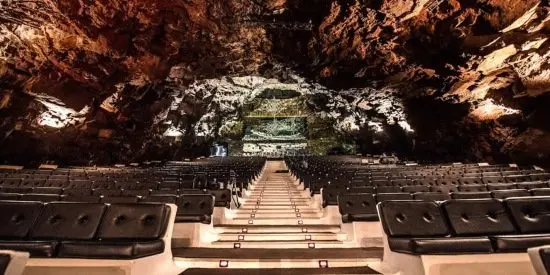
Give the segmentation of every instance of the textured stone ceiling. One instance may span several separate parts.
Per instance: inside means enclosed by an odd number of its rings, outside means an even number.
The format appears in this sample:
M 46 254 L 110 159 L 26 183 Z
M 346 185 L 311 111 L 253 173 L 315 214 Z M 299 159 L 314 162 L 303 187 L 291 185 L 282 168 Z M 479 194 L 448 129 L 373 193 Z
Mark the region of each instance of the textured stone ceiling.
M 352 94 L 353 100 L 384 101 L 390 93 L 402 107 L 404 119 L 415 131 L 415 147 L 410 156 L 430 160 L 467 160 L 548 162 L 550 158 L 550 93 L 550 8 L 547 0 L 200 0 L 117 0 L 75 1 L 36 0 L 32 1 L 0 0 L 0 159 L 24 161 L 24 157 L 33 159 L 127 161 L 150 157 L 172 157 L 199 152 L 208 139 L 199 138 L 193 133 L 187 133 L 182 145 L 163 139 L 165 119 L 174 101 L 174 94 L 185 92 L 196 81 L 229 77 L 256 76 L 291 84 L 298 77 L 313 87 L 322 87 L 334 94 Z M 177 121 L 186 128 L 193 128 L 210 113 L 211 97 L 185 96 L 186 115 Z

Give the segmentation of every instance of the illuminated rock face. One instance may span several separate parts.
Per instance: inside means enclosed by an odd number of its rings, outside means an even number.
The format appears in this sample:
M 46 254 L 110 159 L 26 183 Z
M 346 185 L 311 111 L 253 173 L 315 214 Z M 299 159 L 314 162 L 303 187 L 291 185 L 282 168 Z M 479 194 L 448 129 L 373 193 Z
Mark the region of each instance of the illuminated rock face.
M 390 140 L 388 150 L 404 135 L 414 135 L 416 147 L 409 155 L 433 160 L 546 161 L 550 157 L 538 145 L 550 145 L 547 107 L 550 102 L 550 43 L 548 39 L 550 16 L 548 1 L 530 0 L 437 1 L 431 0 L 329 1 L 321 0 L 209 0 L 175 1 L 100 0 L 91 2 L 38 0 L 34 1 L 2 1 L 0 7 L 0 158 L 10 160 L 24 154 L 30 158 L 119 161 L 201 154 L 207 141 L 238 122 L 235 117 L 243 103 L 257 92 L 254 87 L 272 85 L 277 89 L 307 90 L 312 96 L 312 108 L 321 115 L 335 120 L 334 128 L 342 135 L 360 141 L 366 149 L 373 140 Z M 530 133 L 536 133 L 536 143 L 526 140 Z

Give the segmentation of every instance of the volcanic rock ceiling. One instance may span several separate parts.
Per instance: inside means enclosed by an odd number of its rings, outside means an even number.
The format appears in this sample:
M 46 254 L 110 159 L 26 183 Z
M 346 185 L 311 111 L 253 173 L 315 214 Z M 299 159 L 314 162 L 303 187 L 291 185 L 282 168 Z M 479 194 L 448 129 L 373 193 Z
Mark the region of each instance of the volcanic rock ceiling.
M 538 163 L 550 163 L 550 7 L 547 0 L 200 0 L 34 0 L 30 1 L 0 0 L 0 160 L 16 162 L 55 160 L 62 162 L 126 162 L 156 158 L 173 158 L 203 154 L 209 141 L 217 138 L 218 129 L 236 116 L 239 104 L 219 109 L 222 105 L 246 97 L 260 85 L 294 85 L 301 92 L 321 98 L 312 108 L 336 115 L 338 132 L 362 140 L 361 135 L 383 132 L 390 144 L 396 131 L 380 131 L 395 124 L 415 142 L 404 156 L 433 161 L 507 161 Z M 177 141 L 166 137 L 180 136 Z

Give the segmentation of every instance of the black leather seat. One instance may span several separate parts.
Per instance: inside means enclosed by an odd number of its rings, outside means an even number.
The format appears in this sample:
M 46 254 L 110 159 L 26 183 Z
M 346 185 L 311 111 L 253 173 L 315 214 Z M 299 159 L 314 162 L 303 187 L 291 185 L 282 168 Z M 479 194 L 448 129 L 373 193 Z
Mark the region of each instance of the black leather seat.
M 458 178 L 454 177 L 445 177 L 447 178 L 442 178 L 437 180 L 437 183 L 440 185 L 459 185 L 460 183 Z
M 92 240 L 94 237 L 102 219 L 103 215 L 108 205 L 96 203 L 81 203 L 59 202 L 55 202 L 46 204 L 34 227 L 31 232 L 31 238 L 35 239 L 50 240 Z
M 486 185 L 476 185 L 473 184 L 469 185 L 462 185 L 458 187 L 458 190 L 461 192 L 482 192 L 487 191 L 487 189 Z
M 439 186 L 431 186 L 430 188 L 430 192 L 434 192 L 445 193 L 457 192 L 458 191 L 458 187 L 454 185 L 443 185 Z
M 150 195 L 146 197 L 142 197 L 140 200 L 140 202 L 150 202 L 163 203 L 167 203 L 176 204 L 177 200 L 178 197 L 175 195 Z
M 336 187 L 328 186 L 330 187 L 323 188 L 321 194 L 322 192 L 322 207 L 326 207 L 330 205 L 338 205 L 338 195 L 344 193 L 348 192 L 347 188 L 343 187 Z
M 172 195 L 177 196 L 179 193 L 179 191 L 177 190 L 151 190 L 150 195 Z
M 19 187 L 9 186 L 5 186 L 3 187 L 2 188 L 2 192 L 5 193 L 16 193 L 23 194 L 32 193 L 33 189 L 32 187 Z
M 546 182 L 524 182 L 522 183 L 518 183 L 516 184 L 518 188 L 529 189 L 527 190 L 543 188 L 547 188 L 548 186 Z
M 414 200 L 433 201 L 442 201 L 449 200 L 451 197 L 449 193 L 429 192 L 421 192 L 413 194 L 413 198 Z
M 509 176 L 505 177 L 506 181 L 512 183 L 528 182 L 532 180 L 531 179 L 529 176 Z
M 424 179 L 419 179 L 413 180 L 413 183 L 417 185 L 432 186 L 437 186 L 438 183 L 437 180 L 436 180 L 432 178 L 422 178 Z
M 100 203 L 101 201 L 101 197 L 99 196 L 90 196 L 92 195 L 84 196 L 79 196 L 63 195 L 61 199 L 62 201 L 71 202 L 83 202 L 96 203 Z
M 25 202 L 5 201 L 0 203 L 0 234 L 0 250 L 12 250 L 28 252 L 31 257 L 53 257 L 58 243 L 57 241 L 27 241 L 30 232 L 42 211 L 43 204 L 39 202 Z
M 539 174 L 532 174 L 530 175 L 530 179 L 533 181 L 549 181 L 550 179 L 550 173 L 543 173 Z
M 380 202 L 390 200 L 412 200 L 413 198 L 412 194 L 411 193 L 407 193 L 401 192 L 403 193 L 380 193 L 376 194 L 376 198 L 377 202 Z
M 550 244 L 550 198 L 546 197 L 532 197 L 528 198 L 511 198 L 504 201 L 521 234 L 515 235 L 495 236 L 491 237 L 497 249 L 503 252 L 525 252 L 527 248 Z
M 517 185 L 514 183 L 497 183 L 495 184 L 487 184 L 487 188 L 489 191 L 500 190 L 504 190 L 517 189 Z
M 452 233 L 446 222 L 445 216 L 439 205 L 435 202 L 419 201 L 387 201 L 379 204 L 380 213 L 382 221 L 382 225 L 388 237 L 388 243 L 391 250 L 397 252 L 412 254 L 450 254 L 466 252 L 469 253 L 486 253 L 492 251 L 491 243 L 488 237 L 447 237 Z
M 108 197 L 103 197 L 101 200 L 101 202 L 106 203 L 137 203 L 138 201 L 138 197 L 136 196 L 106 196 Z
M 531 189 L 530 191 L 533 196 L 550 196 L 550 188 L 538 188 L 534 189 Z
M 18 200 L 21 195 L 17 193 L 0 193 L 0 199 L 1 201 L 6 200 Z
M 491 192 L 486 191 L 484 192 L 455 192 L 451 194 L 451 198 L 454 199 L 475 199 L 492 198 Z
M 183 195 L 178 198 L 176 203 L 178 208 L 177 210 L 176 221 L 178 223 L 193 223 L 197 222 L 206 224 L 210 224 L 213 211 L 215 206 L 214 201 L 214 196 L 206 194 L 198 194 L 196 195 Z
M 215 197 L 215 206 L 218 207 L 225 207 L 229 208 L 230 207 L 231 199 L 231 191 L 228 189 L 223 189 L 219 190 L 210 190 L 207 192 Z
M 353 187 L 349 188 L 348 192 L 351 193 L 371 193 L 371 194 L 375 193 L 375 188 L 372 186 L 363 186 L 359 187 Z
M 20 200 L 25 201 L 35 201 L 46 202 L 59 201 L 61 200 L 61 196 L 60 195 L 52 194 L 22 194 L 20 198 Z
M 81 240 L 77 241 L 64 241 L 60 244 L 59 251 L 59 257 L 71 258 L 132 259 L 144 257 L 156 254 L 162 253 L 165 245 L 162 239 L 167 227 L 170 210 L 168 206 L 160 204 L 114 204 L 108 207 L 100 224 L 97 234 L 98 241 Z
M 204 190 L 200 189 L 180 189 L 174 194 L 177 195 L 183 195 L 200 194 L 206 194 L 208 193 Z
M 376 187 L 376 192 L 379 193 L 398 193 L 402 192 L 402 188 L 398 186 L 380 186 Z
M 491 192 L 493 197 L 494 198 L 498 199 L 502 199 L 514 197 L 526 197 L 531 196 L 530 192 L 528 190 L 522 189 L 510 189 L 508 190 L 496 190 Z
M 459 181 L 461 185 L 467 185 L 474 184 L 479 185 L 477 184 L 482 184 L 484 183 L 482 179 L 477 177 L 472 177 L 468 178 L 461 178 Z
M 402 188 L 403 192 L 413 193 L 422 192 L 429 192 L 430 188 L 431 187 L 427 186 L 418 185 L 416 186 L 405 186 Z
M 91 191 L 93 183 L 92 181 L 88 180 L 82 180 L 78 179 L 80 180 L 70 180 L 68 185 L 66 187 L 70 189 L 86 189 Z
M 122 196 L 131 196 L 129 197 L 139 196 L 144 197 L 149 195 L 149 190 L 122 190 Z
M 508 182 L 505 179 L 505 178 L 498 176 L 500 177 L 484 177 L 483 179 L 483 183 L 488 184 L 500 184 Z
M 392 185 L 397 186 L 406 186 L 413 185 L 413 181 L 408 179 L 392 179 L 391 182 Z M 423 185 L 422 183 L 421 185 Z M 366 193 L 368 193 L 367 191 Z
M 95 189 L 93 190 L 92 191 L 92 195 L 100 195 L 106 197 L 111 196 L 115 197 L 118 196 L 122 196 L 122 190 L 118 189 Z
M 338 196 L 338 201 L 339 211 L 342 216 L 342 222 L 347 223 L 357 221 L 377 221 L 378 217 L 376 209 L 376 201 L 374 195 L 370 193 L 364 194 L 357 194 L 343 193 Z
M 36 194 L 50 194 L 61 195 L 63 192 L 63 188 L 57 187 L 36 187 L 33 189 L 33 193 Z
M 91 189 L 77 188 L 68 188 L 63 190 L 63 195 L 70 196 L 77 196 L 81 197 L 90 196 L 92 195 L 92 191 Z
M 457 236 L 485 235 L 506 234 L 515 233 L 515 229 L 511 219 L 506 210 L 502 201 L 494 199 L 472 199 L 460 200 L 449 200 L 442 204 L 443 208 L 446 213 L 452 229 Z

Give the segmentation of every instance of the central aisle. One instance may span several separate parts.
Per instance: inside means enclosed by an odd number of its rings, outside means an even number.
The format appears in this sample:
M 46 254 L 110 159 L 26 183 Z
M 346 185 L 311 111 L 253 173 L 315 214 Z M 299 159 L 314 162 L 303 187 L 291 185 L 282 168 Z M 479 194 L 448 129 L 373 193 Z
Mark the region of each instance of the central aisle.
M 340 224 L 329 221 L 328 217 L 324 219 L 322 208 L 314 202 L 304 188 L 296 183 L 288 172 L 286 166 L 283 161 L 269 161 L 257 184 L 252 185 L 246 193 L 246 199 L 240 208 L 236 210 L 232 220 L 224 224 L 220 224 L 218 230 L 220 238 L 219 242 L 213 244 L 215 247 L 219 243 L 222 247 L 224 242 L 230 242 L 232 247 L 236 244 L 242 248 L 335 248 L 344 247 L 343 242 L 347 236 L 340 232 Z M 235 232 L 234 227 L 239 227 L 241 232 Z
M 298 183 L 288 171 L 284 161 L 268 161 L 259 179 L 245 191 L 241 207 L 233 210 L 226 210 L 224 219 L 214 219 L 214 230 L 218 238 L 207 247 L 197 248 L 173 248 L 175 257 L 186 257 L 187 263 L 192 262 L 192 267 L 218 267 L 219 261 L 228 261 L 228 268 L 319 268 L 325 260 L 332 268 L 345 268 L 360 267 L 365 268 L 362 273 L 376 274 L 366 266 L 379 261 L 382 251 L 376 248 L 361 248 L 353 242 L 347 241 L 348 237 L 341 229 L 341 219 L 325 215 L 319 203 L 314 201 L 302 184 Z M 347 269 L 333 271 L 337 274 L 346 274 Z

